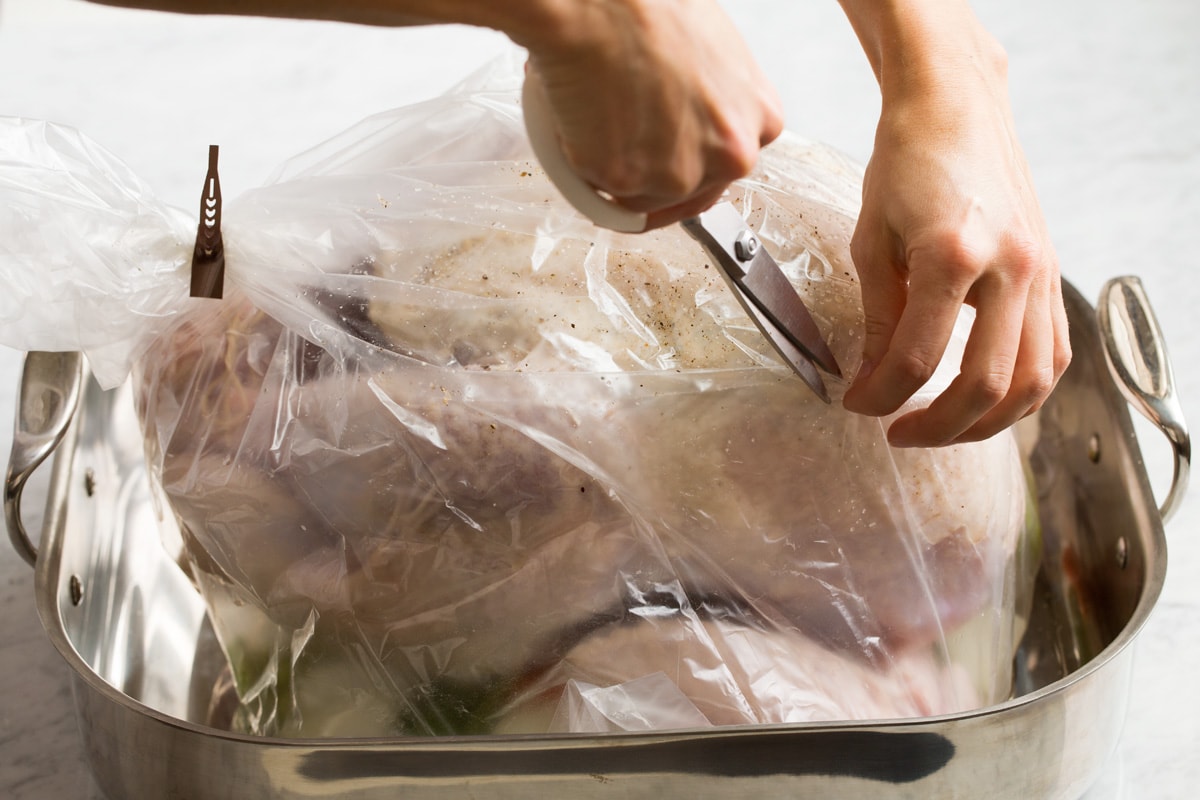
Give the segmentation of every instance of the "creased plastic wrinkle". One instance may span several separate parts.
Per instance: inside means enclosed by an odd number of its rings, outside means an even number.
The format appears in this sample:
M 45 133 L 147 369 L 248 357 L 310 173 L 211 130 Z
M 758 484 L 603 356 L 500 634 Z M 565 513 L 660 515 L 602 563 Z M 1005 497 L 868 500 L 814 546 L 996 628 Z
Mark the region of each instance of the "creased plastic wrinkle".
M 1037 530 L 1028 527 L 1025 477 L 1013 435 L 937 450 L 888 448 L 884 421 L 848 414 L 839 403 L 847 384 L 832 380 L 833 405 L 822 404 L 773 354 L 695 242 L 677 226 L 633 237 L 597 230 L 562 201 L 529 153 L 518 103 L 521 68 L 515 57 L 496 63 L 440 98 L 377 115 L 285 164 L 270 182 L 225 204 L 227 283 L 223 301 L 187 299 L 188 216 L 162 207 L 119 162 L 76 133 L 25 121 L 4 120 L 0 183 L 2 273 L 14 290 L 0 302 L 4 341 L 14 346 L 84 349 L 108 385 L 132 380 L 150 468 L 183 532 L 181 562 L 205 597 L 241 701 L 235 726 L 255 734 L 316 736 L 643 730 L 730 724 L 882 719 L 949 713 L 996 702 L 1010 693 L 1012 655 L 1024 623 Z M 859 367 L 863 330 L 859 285 L 848 247 L 860 196 L 862 169 L 831 149 L 789 133 L 765 150 L 757 170 L 730 195 L 803 296 L 848 377 Z M 926 403 L 954 375 L 971 319 L 965 312 L 941 370 L 912 404 Z

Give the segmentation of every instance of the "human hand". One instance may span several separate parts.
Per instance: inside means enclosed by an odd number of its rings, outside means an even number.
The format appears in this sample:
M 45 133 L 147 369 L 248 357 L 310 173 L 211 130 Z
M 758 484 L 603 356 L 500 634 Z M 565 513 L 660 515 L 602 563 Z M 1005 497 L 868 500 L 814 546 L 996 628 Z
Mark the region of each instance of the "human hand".
M 529 66 L 544 87 L 562 149 L 577 175 L 627 208 L 648 213 L 648 228 L 662 227 L 698 213 L 716 202 L 732 182 L 751 172 L 761 147 L 776 138 L 783 128 L 780 99 L 761 72 L 745 43 L 715 0 L 602 0 L 593 3 L 563 4 L 567 10 L 555 25 L 512 37 L 530 50 Z
M 894 446 L 937 446 L 988 438 L 1040 407 L 1067 367 L 1071 355 L 1057 259 L 1036 198 L 1029 170 L 1015 134 L 1008 103 L 1002 53 L 948 73 L 923 73 L 899 88 L 884 83 L 884 100 L 873 153 L 864 178 L 863 205 L 850 249 L 860 276 L 866 321 L 863 367 L 843 400 L 847 410 L 880 417 L 894 413 L 932 374 L 943 355 L 963 302 L 977 310 L 958 377 L 927 407 L 894 420 L 887 435 Z

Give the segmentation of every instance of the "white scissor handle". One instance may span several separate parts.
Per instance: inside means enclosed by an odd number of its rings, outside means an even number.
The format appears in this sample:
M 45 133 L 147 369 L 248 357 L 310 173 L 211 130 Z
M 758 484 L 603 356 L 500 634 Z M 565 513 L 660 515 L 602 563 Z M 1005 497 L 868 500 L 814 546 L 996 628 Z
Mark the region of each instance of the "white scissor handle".
M 533 151 L 547 175 L 569 203 L 598 226 L 625 233 L 639 233 L 646 230 L 647 214 L 640 212 L 632 211 L 601 195 L 572 169 L 558 143 L 545 93 L 540 81 L 533 72 L 527 72 L 522 94 L 522 102 L 526 129 Z

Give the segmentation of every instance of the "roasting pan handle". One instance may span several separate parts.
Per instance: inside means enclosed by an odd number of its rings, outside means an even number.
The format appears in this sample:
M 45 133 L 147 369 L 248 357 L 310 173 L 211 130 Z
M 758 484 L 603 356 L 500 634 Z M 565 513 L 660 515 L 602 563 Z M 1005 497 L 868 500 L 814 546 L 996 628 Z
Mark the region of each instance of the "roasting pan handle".
M 1176 390 L 1175 382 L 1162 333 L 1140 280 L 1132 275 L 1110 279 L 1102 288 L 1097 309 L 1097 317 L 1108 366 L 1122 395 L 1167 436 L 1174 452 L 1174 472 L 1171 487 L 1159 510 L 1164 523 L 1176 512 L 1187 485 L 1190 469 L 1190 437 Z
M 7 527 L 13 547 L 31 566 L 36 562 L 37 551 L 26 531 L 20 514 L 20 501 L 25 484 L 33 472 L 51 454 L 66 432 L 77 408 L 83 384 L 83 355 L 78 352 L 54 352 L 32 351 L 26 355 L 17 394 L 17 409 L 13 442 L 5 482 L 4 508 Z

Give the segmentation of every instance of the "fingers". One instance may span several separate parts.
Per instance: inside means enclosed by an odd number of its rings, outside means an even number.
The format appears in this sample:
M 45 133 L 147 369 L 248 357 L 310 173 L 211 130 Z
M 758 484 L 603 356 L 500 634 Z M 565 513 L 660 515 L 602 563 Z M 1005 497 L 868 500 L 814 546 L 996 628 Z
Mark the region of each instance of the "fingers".
M 756 165 L 760 149 L 779 136 L 783 129 L 782 105 L 775 90 L 756 63 L 752 53 L 716 0 L 667 0 L 628 14 L 630 3 L 567 4 L 570 35 L 530 42 L 530 64 L 544 86 L 560 145 L 574 171 L 589 184 L 631 210 L 650 213 L 652 227 L 667 225 L 703 210 Z
M 629 209 L 649 213 L 648 229 L 662 227 L 703 212 L 726 193 L 734 182 L 748 175 L 756 166 L 761 148 L 778 137 L 782 131 L 782 116 L 778 106 L 768 103 L 739 119 L 718 120 L 717 116 L 705 123 L 713 127 L 704 136 L 706 143 L 700 148 L 679 147 L 671 160 L 663 159 L 655 164 L 618 172 L 610 158 L 608 175 L 594 178 L 592 183 Z
M 971 301 L 977 306 L 977 315 L 965 349 L 959 374 L 929 406 L 899 418 L 889 427 L 888 440 L 894 446 L 937 446 L 983 440 L 1003 431 L 1042 406 L 1059 381 L 1071 358 L 1066 318 L 1061 299 L 1061 283 L 1056 269 L 1042 281 L 1012 283 L 990 278 L 980 287 Z M 904 347 L 897 336 L 893 346 Z
M 965 348 L 960 372 L 945 391 L 926 408 L 906 415 L 895 421 L 888 431 L 889 442 L 895 446 L 938 446 L 952 443 L 970 429 L 983 422 L 982 430 L 998 425 L 988 436 L 1009 425 L 1025 413 L 1033 401 L 1010 391 L 1021 344 L 1028 349 L 1037 347 L 1037 334 L 1023 334 L 1025 305 L 1024 298 L 1011 296 L 1017 293 L 993 280 L 978 293 L 976 318 Z
M 1004 399 L 951 442 L 956 444 L 989 438 L 1039 409 L 1055 388 L 1071 360 L 1068 325 L 1061 297 L 1061 280 L 1055 280 L 1049 288 L 1036 285 L 1032 290 L 1020 342 L 1017 358 L 1008 392 Z
M 969 285 L 957 285 L 943 272 L 930 267 L 910 270 L 907 283 L 899 269 L 872 267 L 865 254 L 855 259 L 865 264 L 862 279 L 866 332 L 863 368 L 842 402 L 848 410 L 873 416 L 883 416 L 893 413 L 931 378 L 946 349 Z
M 726 193 L 728 184 L 722 183 L 703 190 L 687 201 L 683 203 L 662 210 L 650 212 L 647 217 L 647 230 L 664 227 L 688 218 L 696 216 L 709 208 L 721 199 Z
M 863 367 L 842 402 L 847 410 L 874 416 L 892 415 L 928 381 L 943 358 L 962 305 L 967 302 L 976 307 L 976 318 L 965 346 L 959 374 L 929 406 L 893 421 L 887 435 L 892 446 L 936 446 L 988 439 L 1042 406 L 1070 362 L 1070 345 L 1057 262 L 1052 250 L 1018 246 L 1011 240 L 993 250 L 977 252 L 946 239 L 902 257 L 888 250 L 896 247 L 868 215 L 863 217 L 852 241 L 852 255 L 860 271 L 866 330 Z
M 743 149 L 743 159 L 716 160 L 725 165 L 714 174 L 709 174 L 704 184 L 681 194 L 686 198 L 665 207 L 652 205 L 647 208 L 644 200 L 641 207 L 633 210 L 648 210 L 647 230 L 664 227 L 699 214 L 720 200 L 728 191 L 732 183 L 750 173 L 756 164 L 759 149 L 772 141 L 782 133 L 783 126 L 781 116 L 775 116 L 768 126 L 764 127 L 757 145 L 747 144 Z M 630 205 L 627 200 L 621 199 L 623 205 Z

